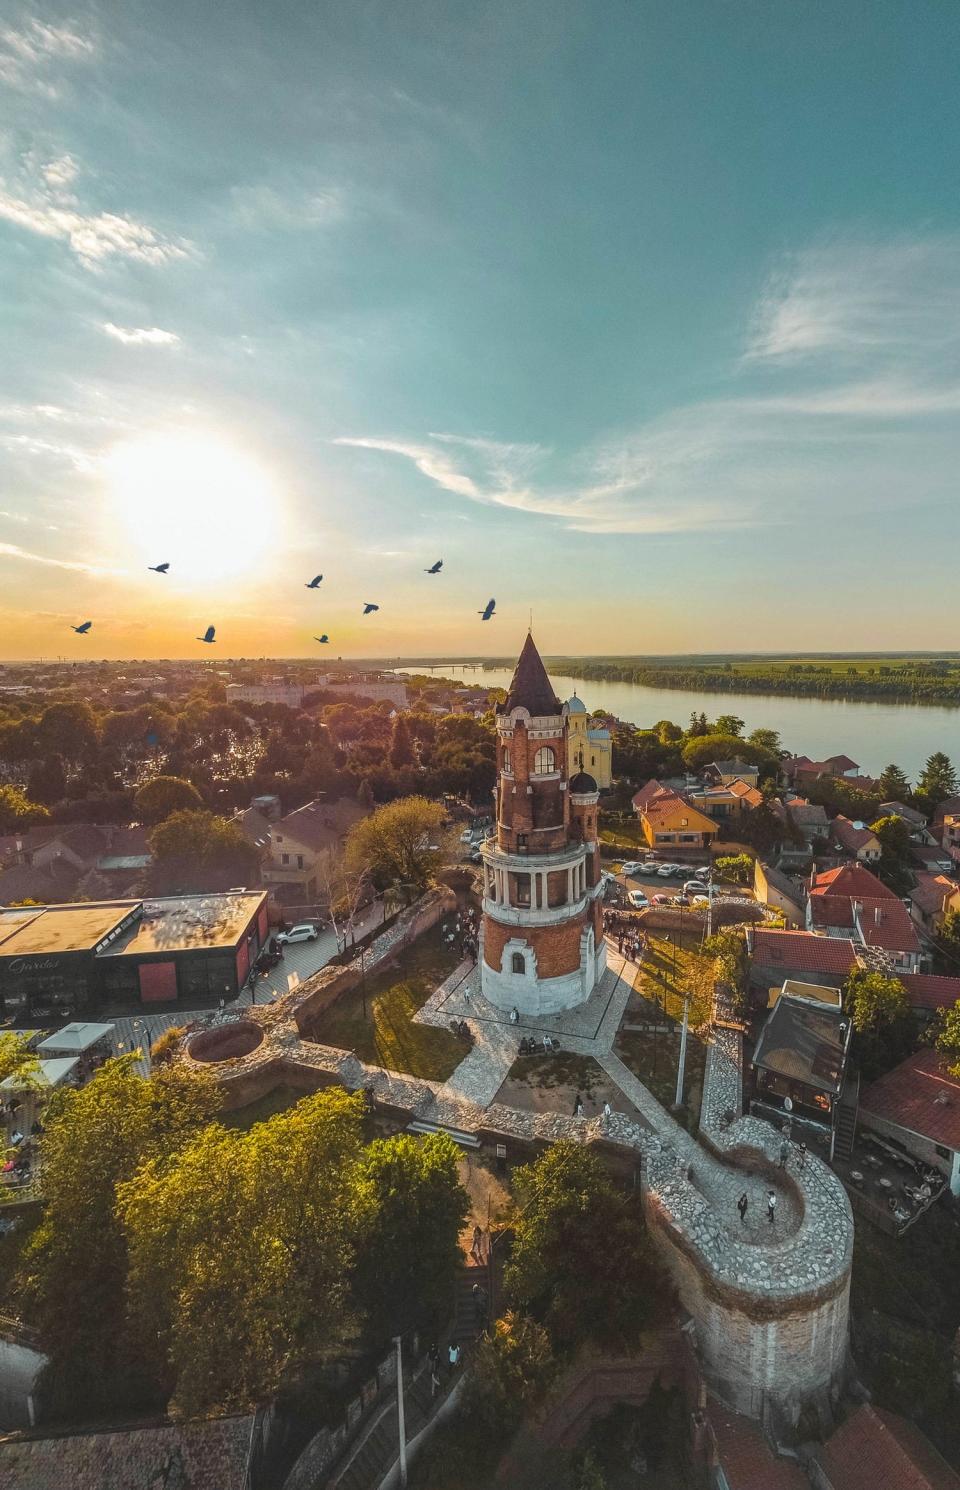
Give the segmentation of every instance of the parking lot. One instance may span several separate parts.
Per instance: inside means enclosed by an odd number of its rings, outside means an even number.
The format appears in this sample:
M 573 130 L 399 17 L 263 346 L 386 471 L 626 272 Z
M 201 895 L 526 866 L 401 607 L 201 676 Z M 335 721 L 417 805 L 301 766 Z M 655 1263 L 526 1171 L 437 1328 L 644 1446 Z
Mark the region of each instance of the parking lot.
M 611 873 L 621 889 L 624 899 L 630 891 L 642 891 L 651 903 L 663 903 L 684 895 L 684 886 L 686 882 L 698 879 L 697 870 L 706 866 L 693 864 L 685 865 L 682 872 L 664 876 L 658 873 L 658 865 L 676 862 L 659 855 L 655 865 L 641 867 L 628 874 L 623 873 L 622 863 L 640 862 L 628 860 L 615 860 L 607 866 L 607 872 Z M 730 896 L 750 900 L 754 898 L 750 889 L 714 881 L 714 901 Z M 700 893 L 706 894 L 706 881 L 704 880 Z M 654 897 L 665 898 L 655 902 Z

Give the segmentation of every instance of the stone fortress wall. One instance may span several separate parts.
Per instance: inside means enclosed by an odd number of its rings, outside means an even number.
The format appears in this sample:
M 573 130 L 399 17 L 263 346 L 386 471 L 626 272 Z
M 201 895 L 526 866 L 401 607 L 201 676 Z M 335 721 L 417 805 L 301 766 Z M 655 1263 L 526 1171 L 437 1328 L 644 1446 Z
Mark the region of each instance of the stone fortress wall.
M 345 967 L 324 969 L 281 1000 L 246 1012 L 264 1036 L 248 1053 L 217 1062 L 206 1031 L 197 1068 L 215 1072 L 229 1108 L 244 1106 L 282 1084 L 307 1092 L 331 1085 L 368 1091 L 380 1119 L 393 1128 L 445 1128 L 513 1161 L 525 1162 L 561 1138 L 588 1143 L 614 1172 L 640 1182 L 648 1223 L 685 1308 L 694 1321 L 702 1369 L 709 1386 L 731 1406 L 754 1417 L 794 1424 L 805 1406 L 812 1405 L 828 1417 L 845 1373 L 853 1221 L 848 1200 L 839 1179 L 817 1159 L 779 1169 L 780 1134 L 763 1121 L 741 1117 L 739 1034 L 717 1027 L 707 1060 L 699 1141 L 694 1139 L 640 1087 L 644 1124 L 621 1113 L 590 1119 L 470 1102 L 443 1085 L 364 1064 L 353 1054 L 308 1039 L 316 1015 L 360 979 L 359 959 Z M 434 924 L 456 902 L 452 891 L 437 890 L 399 918 L 367 951 L 368 971 Z M 775 1188 L 786 1225 L 778 1227 L 776 1239 L 740 1233 L 735 1198 L 748 1185 L 757 1206 L 767 1184 Z M 190 1066 L 192 1036 L 186 1039 L 179 1058 Z

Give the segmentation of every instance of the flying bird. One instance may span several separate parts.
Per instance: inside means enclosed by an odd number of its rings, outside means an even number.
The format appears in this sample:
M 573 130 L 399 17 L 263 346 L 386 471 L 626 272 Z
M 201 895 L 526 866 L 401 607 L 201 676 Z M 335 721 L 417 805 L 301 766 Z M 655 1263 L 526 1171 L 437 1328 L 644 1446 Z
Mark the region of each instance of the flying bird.
M 195 638 L 196 639 L 209 644 L 215 642 L 215 635 L 216 629 L 214 625 L 209 625 L 206 630 L 203 636 Z
M 496 602 L 492 597 L 487 603 L 484 609 L 479 612 L 483 621 L 487 621 L 492 618 L 495 610 Z
M 315 589 L 319 586 L 323 578 L 323 574 L 318 574 L 309 582 L 305 584 L 305 588 Z
M 374 603 L 366 602 L 364 606 L 363 614 L 366 615 L 379 610 L 379 605 Z
M 168 573 L 170 566 L 169 562 L 165 561 L 156 566 L 147 566 L 150 571 L 165 575 Z
M 426 573 L 431 574 L 435 574 L 439 573 L 443 565 L 443 560 L 438 560 L 431 566 L 425 570 Z
M 327 634 L 324 634 L 321 636 L 313 638 L 318 642 L 322 644 L 326 644 L 329 642 L 329 638 Z
M 81 635 L 86 635 L 91 629 L 93 623 L 90 620 L 86 620 L 79 625 L 70 627 L 74 632 Z

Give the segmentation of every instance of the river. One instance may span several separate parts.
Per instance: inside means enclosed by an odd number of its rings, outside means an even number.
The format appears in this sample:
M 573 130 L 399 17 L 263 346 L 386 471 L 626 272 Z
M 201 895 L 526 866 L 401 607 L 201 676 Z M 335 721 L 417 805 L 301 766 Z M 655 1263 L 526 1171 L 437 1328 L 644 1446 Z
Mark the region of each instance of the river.
M 914 782 L 932 752 L 944 750 L 960 770 L 960 708 L 902 703 L 829 700 L 773 695 L 702 693 L 690 690 L 654 688 L 623 682 L 602 682 L 550 674 L 561 700 L 576 692 L 590 710 L 603 709 L 642 728 L 666 718 L 686 727 L 692 712 L 705 712 L 709 720 L 724 712 L 743 718 L 747 734 L 756 727 L 777 729 L 785 749 L 817 759 L 843 753 L 857 761 L 863 774 L 877 776 L 888 763 L 896 762 Z M 462 666 L 451 662 L 434 669 L 436 675 L 462 679 L 477 686 L 508 687 L 513 670 Z M 405 667 L 398 672 L 423 672 L 423 668 Z

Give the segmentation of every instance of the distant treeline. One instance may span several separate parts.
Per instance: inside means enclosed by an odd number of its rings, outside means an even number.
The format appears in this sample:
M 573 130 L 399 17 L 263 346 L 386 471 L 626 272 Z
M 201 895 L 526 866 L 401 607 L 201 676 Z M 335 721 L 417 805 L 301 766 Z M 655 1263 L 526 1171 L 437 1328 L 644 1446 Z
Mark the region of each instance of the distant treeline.
M 778 695 L 853 700 L 894 700 L 906 702 L 960 706 L 960 670 L 954 665 L 933 662 L 875 666 L 865 670 L 851 664 L 849 671 L 812 663 L 783 664 L 767 669 L 751 666 L 750 671 L 740 671 L 731 663 L 714 666 L 683 665 L 678 667 L 639 665 L 633 662 L 595 662 L 564 658 L 561 663 L 550 659 L 553 669 L 577 678 L 607 682 L 624 682 L 646 687 L 738 694 Z

